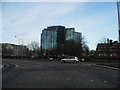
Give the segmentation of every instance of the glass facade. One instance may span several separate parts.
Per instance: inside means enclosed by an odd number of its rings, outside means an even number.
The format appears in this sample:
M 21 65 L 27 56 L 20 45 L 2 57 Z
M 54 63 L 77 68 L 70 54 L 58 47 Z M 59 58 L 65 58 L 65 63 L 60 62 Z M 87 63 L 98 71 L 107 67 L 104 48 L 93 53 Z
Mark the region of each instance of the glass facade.
M 57 43 L 56 45 L 57 35 L 57 31 L 56 30 L 52 30 L 50 31 L 45 29 L 42 31 L 41 38 L 41 46 L 43 50 L 53 49 L 56 48 L 56 47 Z
M 74 28 L 66 28 L 66 36 L 65 34 L 66 39 L 64 40 L 73 40 L 74 38 Z
M 79 43 L 81 39 L 81 33 L 75 32 L 75 29 L 73 28 L 66 28 L 63 26 L 50 26 L 52 27 L 48 27 L 42 30 L 41 37 L 41 50 L 42 48 L 43 52 L 46 52 L 51 49 L 54 50 L 52 49 L 57 50 L 60 52 L 63 47 L 65 42 L 71 40 L 76 42 Z
M 74 41 L 77 43 L 81 43 L 81 39 L 82 37 L 81 33 L 77 32 L 74 32 Z

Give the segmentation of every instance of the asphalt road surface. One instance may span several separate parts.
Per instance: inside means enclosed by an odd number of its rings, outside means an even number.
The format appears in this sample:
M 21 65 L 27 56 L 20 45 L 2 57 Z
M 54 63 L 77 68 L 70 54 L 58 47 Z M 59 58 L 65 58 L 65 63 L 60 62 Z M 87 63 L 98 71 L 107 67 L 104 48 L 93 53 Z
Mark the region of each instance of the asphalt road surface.
M 2 76 L 2 88 L 118 88 L 118 84 L 119 86 L 120 84 L 118 76 L 120 71 L 112 69 L 105 68 L 98 66 L 96 66 L 91 63 L 80 62 L 78 63 L 62 63 L 58 61 L 37 61 L 19 60 L 12 60 L 6 59 L 8 60 L 3 60 L 3 64 L 8 64 L 8 67 L 4 68 L 3 67 Z

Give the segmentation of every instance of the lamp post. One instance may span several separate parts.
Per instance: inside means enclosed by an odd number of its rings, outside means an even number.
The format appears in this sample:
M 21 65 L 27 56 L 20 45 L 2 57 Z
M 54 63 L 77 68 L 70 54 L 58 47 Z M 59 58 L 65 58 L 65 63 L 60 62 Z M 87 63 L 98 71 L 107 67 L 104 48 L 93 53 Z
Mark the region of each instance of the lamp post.
M 117 0 L 117 7 L 118 19 L 118 27 L 119 39 L 119 44 L 120 42 L 120 0 Z
M 18 38 L 18 45 L 20 45 L 20 41 L 22 41 L 21 45 L 22 44 L 23 46 L 23 39 L 17 36 L 14 37 L 17 38 Z
M 17 38 L 18 38 L 18 44 L 20 47 L 20 55 L 22 58 L 23 54 L 23 39 L 17 36 L 14 37 Z M 21 45 L 20 46 L 20 41 L 22 41 Z
M 109 64 L 110 64 L 110 41 L 108 37 L 107 39 L 107 48 L 108 46 L 107 50 L 108 54 L 107 56 Z

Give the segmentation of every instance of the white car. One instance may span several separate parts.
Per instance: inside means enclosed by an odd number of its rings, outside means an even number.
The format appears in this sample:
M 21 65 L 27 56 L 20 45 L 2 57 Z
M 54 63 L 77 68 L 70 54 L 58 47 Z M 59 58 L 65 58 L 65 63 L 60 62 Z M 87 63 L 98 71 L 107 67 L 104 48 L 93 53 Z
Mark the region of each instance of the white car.
M 69 56 L 69 57 L 62 59 L 61 58 L 61 62 L 65 63 L 66 62 L 70 62 L 77 63 L 79 61 L 78 57 L 74 56 Z

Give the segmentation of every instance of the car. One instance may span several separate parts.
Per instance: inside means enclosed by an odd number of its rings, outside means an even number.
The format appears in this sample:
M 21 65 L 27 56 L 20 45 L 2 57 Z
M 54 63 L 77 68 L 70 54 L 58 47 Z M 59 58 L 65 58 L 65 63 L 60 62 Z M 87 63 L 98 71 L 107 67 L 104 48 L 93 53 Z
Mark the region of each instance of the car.
M 65 63 L 66 62 L 71 62 L 75 63 L 79 62 L 79 61 L 78 57 L 74 56 L 69 56 L 69 57 L 62 59 L 61 58 L 61 62 Z

